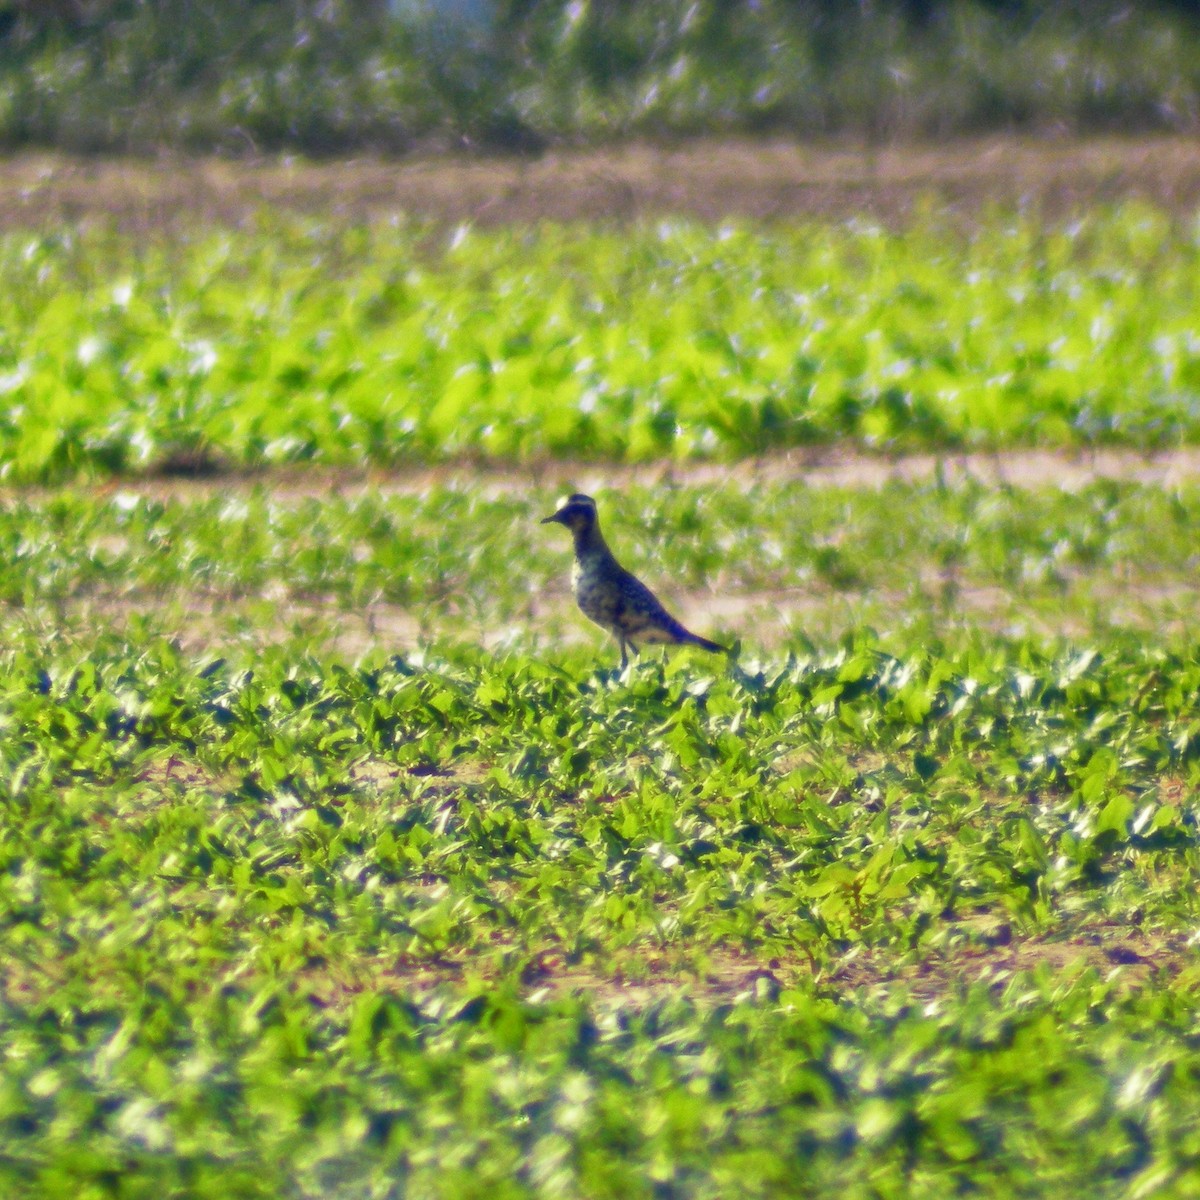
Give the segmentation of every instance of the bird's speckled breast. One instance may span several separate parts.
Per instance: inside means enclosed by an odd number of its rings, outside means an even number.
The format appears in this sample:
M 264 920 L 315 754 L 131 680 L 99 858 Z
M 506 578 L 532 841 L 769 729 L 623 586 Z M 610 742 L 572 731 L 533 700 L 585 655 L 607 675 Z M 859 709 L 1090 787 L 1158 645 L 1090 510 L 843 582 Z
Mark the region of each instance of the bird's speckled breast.
M 581 611 L 592 621 L 611 630 L 615 625 L 619 594 L 607 579 L 601 563 L 576 559 L 572 566 L 572 583 L 576 600 Z

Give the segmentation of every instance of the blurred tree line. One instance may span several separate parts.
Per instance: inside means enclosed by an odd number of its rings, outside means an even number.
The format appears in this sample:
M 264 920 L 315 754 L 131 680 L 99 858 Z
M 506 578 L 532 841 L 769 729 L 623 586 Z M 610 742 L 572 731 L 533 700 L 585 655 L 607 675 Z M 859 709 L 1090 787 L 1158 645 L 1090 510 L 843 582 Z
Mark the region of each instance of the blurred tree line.
M 432 145 L 528 150 L 553 142 L 724 132 L 889 138 L 940 137 L 986 130 L 1194 130 L 1200 126 L 1200 0 L 594 0 L 0 0 L 0 147 L 49 146 L 86 151 L 152 152 L 164 148 L 223 151 L 396 152 Z

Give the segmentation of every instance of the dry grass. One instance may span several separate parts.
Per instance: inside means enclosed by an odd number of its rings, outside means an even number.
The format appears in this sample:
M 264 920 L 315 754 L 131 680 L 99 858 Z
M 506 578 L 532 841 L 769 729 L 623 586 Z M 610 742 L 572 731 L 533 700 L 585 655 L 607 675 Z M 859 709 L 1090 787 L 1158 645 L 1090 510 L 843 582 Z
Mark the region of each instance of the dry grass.
M 629 221 L 679 213 L 708 221 L 732 217 L 771 220 L 863 214 L 898 223 L 929 202 L 964 220 L 994 204 L 1056 215 L 1135 196 L 1187 216 L 1200 204 L 1200 142 L 1184 137 L 1049 139 L 991 137 L 930 145 L 799 144 L 788 142 L 699 139 L 668 145 L 641 144 L 547 155 L 535 161 L 485 158 L 365 159 L 316 164 L 288 159 L 243 163 L 212 158 L 143 160 L 27 155 L 8 159 L 0 169 L 0 228 L 45 228 L 99 220 L 136 232 L 187 230 L 200 223 L 242 225 L 273 209 L 349 223 L 401 214 L 442 223 L 519 224 L 540 219 Z

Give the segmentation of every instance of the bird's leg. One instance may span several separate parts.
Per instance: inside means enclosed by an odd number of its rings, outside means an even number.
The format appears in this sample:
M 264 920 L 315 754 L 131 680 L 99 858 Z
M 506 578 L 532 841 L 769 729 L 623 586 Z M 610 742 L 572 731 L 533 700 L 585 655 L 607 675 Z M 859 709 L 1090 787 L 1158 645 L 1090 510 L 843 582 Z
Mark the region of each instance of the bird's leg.
M 623 637 L 619 637 L 619 641 L 621 652 L 621 661 L 620 666 L 623 671 L 628 663 L 628 659 L 627 642 Z

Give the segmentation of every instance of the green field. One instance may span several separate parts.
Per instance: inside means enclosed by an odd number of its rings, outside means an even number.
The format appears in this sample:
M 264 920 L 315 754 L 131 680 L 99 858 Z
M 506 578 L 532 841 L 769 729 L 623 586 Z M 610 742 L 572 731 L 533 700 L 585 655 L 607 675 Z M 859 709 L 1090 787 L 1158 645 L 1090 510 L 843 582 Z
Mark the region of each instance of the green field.
M 504 230 L 276 218 L 133 239 L 96 224 L 0 237 L 0 780 L 0 1197 L 91 1200 L 385 1200 L 796 1197 L 1188 1197 L 1200 1194 L 1200 849 L 1200 483 L 1191 457 L 1136 458 L 1200 443 L 1200 225 L 1191 217 L 1122 203 L 1059 223 L 1001 212 L 917 215 L 910 223 L 543 225 Z M 696 630 L 737 647 L 730 660 L 693 650 L 646 654 L 620 673 L 617 649 L 573 609 L 564 531 L 537 524 L 573 486 L 593 491 L 615 549 Z M 860 453 L 846 479 L 819 482 L 780 452 Z M 913 450 L 939 461 L 889 479 L 883 453 Z M 1042 469 L 998 477 L 1032 444 L 1058 452 Z M 1121 453 L 1127 479 L 1087 468 L 1100 447 Z
M 258 229 L 132 239 L 87 226 L 78 235 L 8 233 L 0 242 L 0 469 L 12 481 L 45 481 L 176 464 L 392 464 L 450 458 L 532 459 L 559 454 L 621 460 L 739 456 L 848 438 L 872 448 L 1121 444 L 1148 447 L 1200 441 L 1200 225 L 1126 204 L 1057 227 L 996 212 L 955 233 L 934 213 L 894 232 L 865 221 L 762 229 L 671 221 L 622 229 L 544 226 L 487 233 L 382 222 L 366 227 L 260 221 Z
M 1075 494 L 938 483 L 870 490 L 685 485 L 599 496 L 626 560 L 676 597 L 716 592 L 747 607 L 706 630 L 743 641 L 735 666 L 689 651 L 614 673 L 615 647 L 574 637 L 561 532 L 535 526 L 554 498 L 537 490 L 301 497 L 258 487 L 165 499 L 130 489 L 14 497 L 0 516 L 5 817 L 0 865 L 5 935 L 0 1183 L 5 1196 L 139 1197 L 925 1195 L 1192 1195 L 1199 1165 L 1196 1029 L 1198 618 L 1193 582 L 1200 491 L 1099 483 Z M 784 598 L 805 602 L 797 628 L 759 623 L 751 614 Z M 364 612 L 386 629 L 403 612 L 419 631 L 402 646 L 366 626 Z

